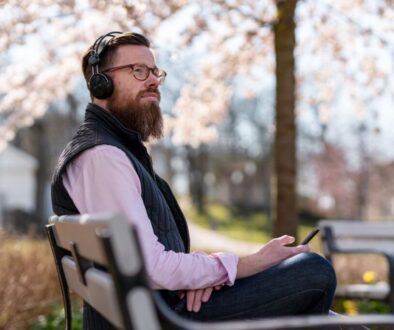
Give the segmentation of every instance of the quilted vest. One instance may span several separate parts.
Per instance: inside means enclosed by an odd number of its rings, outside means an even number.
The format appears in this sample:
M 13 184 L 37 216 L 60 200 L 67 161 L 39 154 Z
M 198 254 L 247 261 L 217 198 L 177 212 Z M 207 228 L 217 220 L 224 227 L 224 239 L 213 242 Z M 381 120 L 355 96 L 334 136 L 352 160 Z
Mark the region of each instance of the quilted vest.
M 176 252 L 189 252 L 189 235 L 186 220 L 168 184 L 153 171 L 151 159 L 142 143 L 138 133 L 126 128 L 110 113 L 90 102 L 87 107 L 84 121 L 73 138 L 68 144 L 60 156 L 52 181 L 52 204 L 53 210 L 57 215 L 74 214 L 79 214 L 78 210 L 68 193 L 63 184 L 62 177 L 68 164 L 82 152 L 97 145 L 111 145 L 123 150 L 135 168 L 141 183 L 142 198 L 154 231 L 160 242 L 165 246 L 166 250 L 172 250 Z

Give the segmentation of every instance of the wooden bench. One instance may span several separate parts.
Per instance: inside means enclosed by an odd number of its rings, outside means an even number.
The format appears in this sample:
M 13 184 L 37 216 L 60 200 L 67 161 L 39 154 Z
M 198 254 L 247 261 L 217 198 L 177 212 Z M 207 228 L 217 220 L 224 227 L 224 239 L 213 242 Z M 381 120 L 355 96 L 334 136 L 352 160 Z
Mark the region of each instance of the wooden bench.
M 62 292 L 65 311 L 66 329 L 71 329 L 72 312 L 69 291 L 73 291 L 92 306 L 116 327 L 120 329 L 151 330 L 159 329 L 224 330 L 273 329 L 325 329 L 329 326 L 335 325 L 376 324 L 388 326 L 394 329 L 394 315 L 373 315 L 353 317 L 325 316 L 313 316 L 270 318 L 258 320 L 208 323 L 204 322 L 193 322 L 179 316 L 168 307 L 157 292 L 149 287 L 144 268 L 144 264 L 135 229 L 121 217 L 113 215 L 83 215 L 81 216 L 72 216 L 52 217 L 47 228 L 48 236 L 54 257 Z
M 392 313 L 394 310 L 394 294 L 393 290 L 394 286 L 394 222 L 367 222 L 355 221 L 333 220 L 324 220 L 319 222 L 319 226 L 321 230 L 321 235 L 323 246 L 323 252 L 326 258 L 333 261 L 333 255 L 344 254 L 376 254 L 384 256 L 388 263 L 388 283 L 381 282 L 374 284 L 353 284 L 337 286 L 336 296 L 340 298 L 349 298 L 368 299 L 383 300 L 388 302 Z

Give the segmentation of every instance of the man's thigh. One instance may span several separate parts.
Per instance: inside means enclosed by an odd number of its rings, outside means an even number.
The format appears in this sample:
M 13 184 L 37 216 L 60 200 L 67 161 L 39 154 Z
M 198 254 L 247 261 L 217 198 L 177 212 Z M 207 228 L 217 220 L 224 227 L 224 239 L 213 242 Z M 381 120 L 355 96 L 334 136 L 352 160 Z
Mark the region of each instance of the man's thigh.
M 253 318 L 272 316 L 323 313 L 327 313 L 332 301 L 335 285 L 335 274 L 330 264 L 323 258 L 313 253 L 307 253 L 290 258 L 279 264 L 253 276 L 236 281 L 233 287 L 224 287 L 219 291 L 214 292 L 208 302 L 203 304 L 199 313 L 186 312 L 185 305 L 179 314 L 197 320 L 223 320 Z

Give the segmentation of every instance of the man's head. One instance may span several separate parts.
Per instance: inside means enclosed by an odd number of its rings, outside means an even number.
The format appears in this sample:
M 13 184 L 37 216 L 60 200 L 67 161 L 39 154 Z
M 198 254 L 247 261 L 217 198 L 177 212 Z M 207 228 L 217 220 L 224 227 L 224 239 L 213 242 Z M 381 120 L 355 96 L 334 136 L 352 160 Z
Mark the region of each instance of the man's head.
M 82 61 L 82 68 L 86 81 L 91 92 L 91 97 L 93 102 L 109 111 L 121 121 L 123 125 L 140 133 L 142 139 L 146 141 L 151 137 L 158 138 L 162 136 L 163 121 L 160 110 L 160 94 L 158 88 L 159 84 L 164 81 L 165 72 L 156 67 L 155 59 L 150 47 L 149 41 L 142 35 L 135 33 L 115 33 L 102 39 L 98 39 L 85 54 Z M 103 97 L 101 91 L 97 92 L 97 85 L 92 86 L 97 75 L 104 76 L 113 86 L 109 93 L 105 92 Z

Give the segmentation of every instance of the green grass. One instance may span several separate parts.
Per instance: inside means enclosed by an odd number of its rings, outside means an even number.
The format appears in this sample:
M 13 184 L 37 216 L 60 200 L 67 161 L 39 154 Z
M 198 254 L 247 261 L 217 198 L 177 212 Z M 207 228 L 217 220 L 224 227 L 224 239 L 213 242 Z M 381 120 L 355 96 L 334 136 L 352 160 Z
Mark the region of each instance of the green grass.
M 372 300 L 362 300 L 336 299 L 333 309 L 337 312 L 343 314 L 351 315 L 366 314 L 390 314 L 390 307 L 387 302 Z
M 252 242 L 266 242 L 270 236 L 267 231 L 268 221 L 267 216 L 262 212 L 257 212 L 247 216 L 245 215 L 238 214 L 226 206 L 219 204 L 209 204 L 206 208 L 206 213 L 204 214 L 198 213 L 193 207 L 185 211 L 188 219 L 196 223 L 202 227 L 212 229 L 227 236 L 235 239 L 251 241 Z

